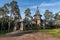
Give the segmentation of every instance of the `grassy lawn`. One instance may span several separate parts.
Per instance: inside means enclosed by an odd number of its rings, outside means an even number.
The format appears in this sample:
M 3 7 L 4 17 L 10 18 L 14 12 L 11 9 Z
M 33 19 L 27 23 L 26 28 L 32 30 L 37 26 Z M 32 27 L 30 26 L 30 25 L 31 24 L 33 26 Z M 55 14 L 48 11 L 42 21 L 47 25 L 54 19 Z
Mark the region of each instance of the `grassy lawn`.
M 7 33 L 9 33 L 8 30 L 2 30 L 4 31 L 0 32 L 0 36 L 2 36 L 6 34 Z M 11 30 L 10 32 L 12 32 Z
M 35 28 L 29 31 L 34 32 L 39 32 L 37 31 L 42 32 L 44 32 L 52 35 L 58 37 L 60 37 L 60 28 L 54 29 L 37 29 Z M 1 33 L 0 31 L 0 36 L 5 34 L 9 32 L 7 31 L 2 31 Z M 25 30 L 25 32 L 26 32 L 26 31 Z
M 9 32 L 5 30 L 5 31 L 0 32 L 0 36 L 4 35 L 5 34 Z
M 38 31 L 43 32 L 45 32 L 49 34 L 52 34 L 53 36 L 60 37 L 60 28 L 56 29 L 42 29 Z

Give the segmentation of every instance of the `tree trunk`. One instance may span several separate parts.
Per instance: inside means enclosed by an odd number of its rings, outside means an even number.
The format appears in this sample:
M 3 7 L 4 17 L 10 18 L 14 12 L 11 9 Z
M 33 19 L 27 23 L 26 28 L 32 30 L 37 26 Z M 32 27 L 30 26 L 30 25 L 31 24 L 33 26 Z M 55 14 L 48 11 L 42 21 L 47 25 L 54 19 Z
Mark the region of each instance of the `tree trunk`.
M 14 31 L 18 30 L 17 29 L 17 24 L 15 23 L 13 32 Z
M 3 25 L 3 21 L 2 22 L 1 31 L 2 33 Z
M 10 22 L 8 22 L 8 33 L 10 30 Z
M 23 31 L 23 22 L 21 22 L 20 27 L 20 31 Z

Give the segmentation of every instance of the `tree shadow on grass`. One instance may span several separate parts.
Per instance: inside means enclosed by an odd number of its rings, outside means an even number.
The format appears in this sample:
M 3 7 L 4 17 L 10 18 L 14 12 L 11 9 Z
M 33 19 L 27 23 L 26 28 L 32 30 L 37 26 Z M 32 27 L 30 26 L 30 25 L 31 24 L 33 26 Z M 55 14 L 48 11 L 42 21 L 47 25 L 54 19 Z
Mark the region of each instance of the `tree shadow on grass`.
M 21 36 L 26 34 L 30 34 L 34 32 L 29 32 L 31 31 L 27 32 L 22 32 L 14 34 L 3 36 L 6 37 L 14 37 Z

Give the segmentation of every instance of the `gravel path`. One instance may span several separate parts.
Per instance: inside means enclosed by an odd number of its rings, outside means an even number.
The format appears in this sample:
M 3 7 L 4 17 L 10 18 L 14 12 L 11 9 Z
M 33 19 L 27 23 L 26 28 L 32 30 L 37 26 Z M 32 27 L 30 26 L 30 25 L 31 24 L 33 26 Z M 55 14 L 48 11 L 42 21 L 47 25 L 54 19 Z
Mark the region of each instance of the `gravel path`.
M 35 32 L 37 33 L 20 33 L 16 34 L 3 37 L 0 37 L 0 40 L 60 40 L 60 38 L 54 37 L 51 35 L 45 33 L 39 32 Z

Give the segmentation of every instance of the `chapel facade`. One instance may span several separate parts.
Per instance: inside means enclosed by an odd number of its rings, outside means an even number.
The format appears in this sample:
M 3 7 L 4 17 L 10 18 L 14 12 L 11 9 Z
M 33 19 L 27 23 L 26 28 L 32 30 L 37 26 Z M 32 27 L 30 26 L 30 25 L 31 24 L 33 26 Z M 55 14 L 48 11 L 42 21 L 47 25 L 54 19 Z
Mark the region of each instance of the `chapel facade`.
M 37 27 L 38 28 L 42 27 L 41 26 L 42 21 L 41 16 L 42 16 L 39 11 L 39 7 L 37 5 L 35 15 L 32 17 L 34 17 L 32 21 L 32 25 Z
M 19 28 L 20 30 L 24 30 L 34 28 L 41 28 L 43 24 L 45 29 L 45 25 L 42 19 L 41 20 L 42 15 L 40 13 L 38 5 L 36 8 L 36 11 L 34 15 L 33 14 L 33 18 L 30 23 L 32 23 L 28 25 L 28 23 L 27 25 L 23 19 L 21 19 L 16 23 L 19 23 Z M 13 29 L 16 30 L 16 27 Z M 25 26 L 25 24 L 26 24 L 26 25 Z

